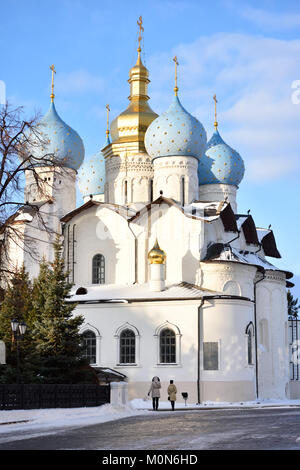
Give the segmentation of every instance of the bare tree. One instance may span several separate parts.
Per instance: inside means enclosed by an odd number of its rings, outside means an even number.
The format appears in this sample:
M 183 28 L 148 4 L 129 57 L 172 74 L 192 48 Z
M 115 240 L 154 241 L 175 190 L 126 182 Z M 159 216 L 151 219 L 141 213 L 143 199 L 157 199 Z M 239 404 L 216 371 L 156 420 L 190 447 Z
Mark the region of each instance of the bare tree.
M 43 218 L 43 211 L 38 203 L 24 201 L 25 173 L 30 175 L 36 186 L 39 196 L 44 195 L 44 199 L 47 199 L 47 183 L 38 170 L 39 167 L 64 170 L 61 159 L 56 159 L 54 153 L 43 153 L 43 149 L 47 151 L 48 138 L 43 132 L 43 126 L 40 122 L 40 117 L 38 113 L 28 119 L 24 117 L 23 107 L 13 107 L 7 103 L 0 107 L 0 225 L 0 283 L 8 279 L 14 270 L 10 259 L 9 250 L 10 242 L 18 245 L 32 257 L 38 260 L 38 255 L 34 248 L 37 235 L 26 237 L 25 242 L 22 228 L 27 217 L 35 217 L 39 227 L 49 233 L 52 229 Z

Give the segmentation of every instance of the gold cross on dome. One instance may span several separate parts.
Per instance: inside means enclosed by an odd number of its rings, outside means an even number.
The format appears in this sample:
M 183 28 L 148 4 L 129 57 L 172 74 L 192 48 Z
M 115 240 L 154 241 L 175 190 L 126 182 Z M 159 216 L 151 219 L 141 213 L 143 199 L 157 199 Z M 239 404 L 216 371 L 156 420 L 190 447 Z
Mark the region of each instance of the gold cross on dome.
M 177 96 L 178 89 L 177 84 L 177 67 L 179 64 L 178 59 L 177 61 L 177 57 L 176 55 L 173 59 L 173 60 L 175 63 L 175 86 L 174 88 L 175 96 Z
M 52 91 L 50 96 L 51 100 L 52 103 L 53 101 L 55 96 L 54 93 L 54 73 L 56 73 L 55 66 L 53 64 L 50 67 L 51 72 L 52 70 L 52 80 L 51 89 Z
M 108 138 L 109 134 L 109 115 L 110 109 L 109 104 L 106 105 L 107 113 L 107 126 L 106 135 Z
M 142 25 L 143 24 L 142 17 L 143 16 L 140 16 L 138 22 L 137 20 L 138 27 L 139 25 L 139 29 L 138 44 L 139 42 L 138 48 L 138 52 L 142 51 L 141 50 L 140 43 L 141 45 L 142 36 L 142 32 L 144 32 L 144 29 Z
M 214 94 L 213 98 L 215 102 L 215 120 L 214 125 L 216 130 L 218 126 L 217 117 L 217 101 L 218 103 L 216 96 L 216 94 Z

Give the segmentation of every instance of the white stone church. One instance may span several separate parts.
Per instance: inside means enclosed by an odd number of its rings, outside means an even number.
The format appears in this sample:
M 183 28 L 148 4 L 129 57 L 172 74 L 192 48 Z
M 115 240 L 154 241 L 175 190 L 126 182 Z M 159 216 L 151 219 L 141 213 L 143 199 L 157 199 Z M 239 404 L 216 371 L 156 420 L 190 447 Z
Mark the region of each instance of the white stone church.
M 286 287 L 292 274 L 276 267 L 270 258 L 281 258 L 271 228 L 257 227 L 251 214 L 240 214 L 237 203 L 237 192 L 245 171 L 242 157 L 221 139 L 216 118 L 212 137 L 208 140 L 203 125 L 185 109 L 178 98 L 177 79 L 174 88 L 175 94 L 169 108 L 159 116 L 150 108 L 148 92 L 149 74 L 141 59 L 141 50 L 139 45 L 137 61 L 129 73 L 130 94 L 128 108 L 114 119 L 108 128 L 104 147 L 89 160 L 84 159 L 84 145 L 79 135 L 60 118 L 55 108 L 53 93 L 50 108 L 41 123 L 48 140 L 47 152 L 52 153 L 64 163 L 64 171 L 41 167 L 37 168 L 47 187 L 47 197 L 40 195 L 33 180 L 27 174 L 25 200 L 36 205 L 49 225 L 63 237 L 66 268 L 74 285 L 70 301 L 77 302 L 75 313 L 85 317 L 83 328 L 87 359 L 96 370 L 108 369 L 128 381 L 130 399 L 143 397 L 147 394 L 152 377 L 158 375 L 162 383 L 162 399 L 166 401 L 168 381 L 172 378 L 177 386 L 179 401 L 183 401 L 180 393 L 187 392 L 189 404 L 210 401 L 243 401 L 273 398 L 282 399 L 290 396 L 289 381 L 289 350 Z M 38 255 L 49 259 L 53 256 L 49 235 L 37 222 L 31 211 L 21 210 L 13 221 L 23 229 L 24 239 L 35 237 Z M 13 262 L 20 266 L 23 262 L 33 277 L 38 274 L 39 263 L 19 244 L 10 248 Z M 76 208 L 76 188 L 77 180 L 85 203 Z

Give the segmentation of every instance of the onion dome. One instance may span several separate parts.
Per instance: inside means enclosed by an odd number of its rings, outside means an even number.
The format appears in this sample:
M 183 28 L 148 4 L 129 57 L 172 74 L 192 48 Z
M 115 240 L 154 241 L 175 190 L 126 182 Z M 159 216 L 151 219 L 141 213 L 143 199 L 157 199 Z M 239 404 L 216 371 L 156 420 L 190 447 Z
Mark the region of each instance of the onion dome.
M 219 183 L 224 184 L 228 184 L 238 186 L 243 178 L 245 169 L 243 160 L 237 152 L 224 142 L 219 133 L 216 125 L 215 124 L 216 129 L 207 145 L 205 153 L 199 160 L 198 173 L 199 185 L 211 184 L 215 184 Z
M 152 264 L 164 264 L 166 260 L 166 254 L 159 246 L 157 238 L 153 247 L 149 252 L 148 255 L 148 259 L 151 265 Z
M 102 194 L 104 193 L 105 179 L 105 161 L 104 157 L 101 152 L 99 152 L 93 156 L 89 159 L 84 161 L 78 172 L 78 185 L 82 196 L 86 196 Z
M 202 124 L 194 117 L 184 109 L 180 102 L 179 98 L 175 95 L 169 109 L 153 121 L 148 128 L 145 137 L 145 145 L 147 152 L 153 159 L 166 156 L 192 156 L 198 158 L 204 153 L 207 139 L 205 130 Z
M 111 124 L 111 137 L 113 143 L 132 142 L 138 142 L 139 149 L 144 151 L 144 139 L 145 133 L 149 125 L 157 116 L 157 115 L 150 107 L 148 103 L 149 97 L 147 94 L 148 85 L 150 81 L 148 77 L 149 75 L 147 68 L 143 64 L 140 55 L 140 46 L 138 52 L 138 57 L 135 66 L 131 68 L 128 81 L 130 85 L 130 95 L 129 97 L 130 103 L 126 110 L 114 119 Z
M 49 157 L 53 153 L 53 158 L 63 164 L 63 166 L 76 170 L 79 168 L 83 161 L 85 152 L 84 145 L 82 140 L 75 130 L 74 130 L 63 121 L 58 114 L 55 108 L 54 102 L 52 101 L 49 110 L 39 123 L 38 126 L 39 137 L 41 141 L 38 146 L 30 149 L 33 157 L 36 157 L 36 166 L 45 166 L 45 162 L 39 162 L 37 158 L 49 154 Z

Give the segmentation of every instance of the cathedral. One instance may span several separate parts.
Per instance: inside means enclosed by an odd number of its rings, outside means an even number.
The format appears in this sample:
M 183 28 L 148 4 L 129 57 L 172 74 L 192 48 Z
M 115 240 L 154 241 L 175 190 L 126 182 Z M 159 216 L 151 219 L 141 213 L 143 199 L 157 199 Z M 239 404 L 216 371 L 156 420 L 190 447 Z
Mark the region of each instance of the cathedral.
M 238 207 L 238 190 L 245 172 L 243 158 L 222 138 L 217 119 L 217 100 L 215 96 L 215 116 L 214 129 L 208 129 L 209 139 L 201 122 L 189 113 L 180 101 L 177 80 L 178 60 L 174 57 L 175 79 L 174 95 L 167 110 L 158 116 L 150 107 L 148 94 L 149 74 L 141 59 L 141 21 L 136 63 L 129 71 L 130 94 L 128 107 L 109 124 L 109 108 L 107 104 L 107 127 L 105 145 L 90 159 L 85 158 L 84 145 L 79 135 L 61 119 L 56 109 L 52 89 L 50 109 L 40 123 L 48 140 L 47 152 L 52 153 L 63 162 L 63 168 L 36 167 L 42 179 L 47 183 L 47 196 L 41 196 L 30 174 L 26 175 L 25 201 L 36 205 L 54 231 L 60 234 L 64 244 L 65 265 L 73 286 L 69 301 L 77 304 L 73 315 L 82 314 L 85 320 L 81 331 L 85 342 L 87 358 L 96 371 L 107 370 L 128 382 L 129 399 L 142 398 L 147 394 L 152 377 L 158 376 L 162 384 L 161 398 L 165 401 L 170 378 L 178 388 L 178 400 L 183 402 L 182 393 L 188 393 L 188 403 L 217 402 L 239 402 L 267 399 L 283 399 L 290 396 L 288 323 L 286 289 L 293 274 L 276 267 L 272 259 L 280 257 L 273 231 L 269 228 L 257 227 L 251 213 L 240 213 Z M 25 237 L 35 237 L 38 254 L 50 260 L 53 255 L 51 241 L 32 213 L 24 211 L 17 216 Z M 11 256 L 17 266 L 24 263 L 33 278 L 39 273 L 39 263 L 19 245 L 11 247 Z M 76 208 L 76 187 L 78 183 L 84 203 Z

